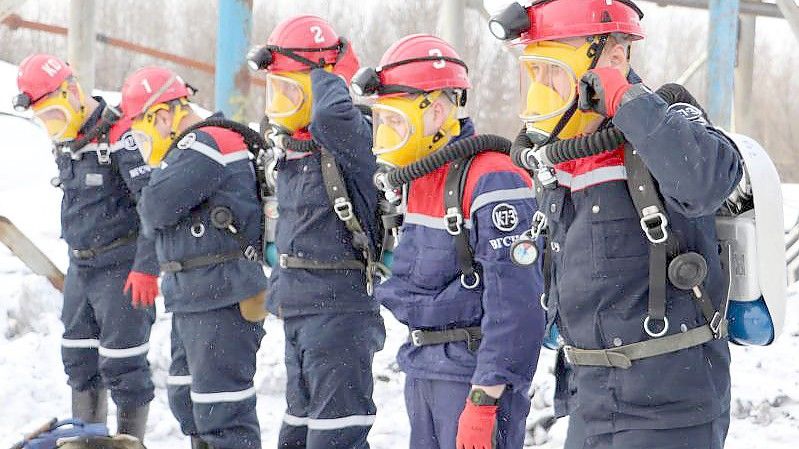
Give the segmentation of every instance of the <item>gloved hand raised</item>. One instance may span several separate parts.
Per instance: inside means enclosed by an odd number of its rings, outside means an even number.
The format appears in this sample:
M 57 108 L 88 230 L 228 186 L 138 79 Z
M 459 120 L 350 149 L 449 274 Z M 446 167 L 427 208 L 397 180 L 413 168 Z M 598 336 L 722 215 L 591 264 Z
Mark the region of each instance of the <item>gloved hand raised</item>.
M 348 40 L 340 36 L 341 47 L 339 51 L 339 54 L 333 68 L 333 73 L 343 77 L 348 84 L 350 83 L 353 76 L 360 66 L 360 62 L 358 57 Z
M 582 111 L 588 111 L 592 110 L 606 117 L 610 118 L 614 117 L 618 108 L 622 102 L 622 98 L 626 92 L 630 89 L 631 85 L 623 74 L 617 68 L 609 67 L 589 70 L 579 81 L 578 106 Z
M 157 280 L 159 276 L 135 271 L 131 271 L 128 277 L 124 287 L 123 293 L 127 294 L 130 290 L 132 301 L 132 305 L 137 308 L 145 308 L 152 307 L 155 299 L 159 292 Z

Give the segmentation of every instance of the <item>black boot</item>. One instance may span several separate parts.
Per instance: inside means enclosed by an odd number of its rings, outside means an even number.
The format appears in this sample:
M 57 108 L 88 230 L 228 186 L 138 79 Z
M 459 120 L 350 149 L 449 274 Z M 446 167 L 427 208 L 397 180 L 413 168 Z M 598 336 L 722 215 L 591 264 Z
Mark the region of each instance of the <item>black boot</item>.
M 195 436 L 191 436 L 191 449 L 214 449 L 214 447 L 200 438 L 200 437 Z
M 82 420 L 88 423 L 101 423 L 105 424 L 107 421 L 107 393 L 106 388 L 101 388 L 79 391 L 73 388 L 72 391 L 72 414 L 74 418 Z
M 139 407 L 118 407 L 117 412 L 117 434 L 123 434 L 132 436 L 138 438 L 143 443 L 149 408 L 149 403 Z

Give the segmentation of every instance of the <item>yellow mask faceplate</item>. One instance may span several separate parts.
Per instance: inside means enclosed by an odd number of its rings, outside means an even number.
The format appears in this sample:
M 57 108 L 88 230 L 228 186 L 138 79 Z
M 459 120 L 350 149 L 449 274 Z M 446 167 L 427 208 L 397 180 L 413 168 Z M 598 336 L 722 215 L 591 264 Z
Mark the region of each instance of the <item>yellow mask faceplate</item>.
M 85 104 L 85 96 L 79 85 L 75 85 L 80 106 L 76 110 L 69 100 L 69 80 L 62 83 L 56 91 L 31 106 L 35 119 L 45 128 L 52 141 L 59 142 L 65 142 L 75 139 L 87 118 Z
M 431 112 L 430 106 L 442 95 L 442 91 L 435 91 L 425 95 L 420 95 L 414 98 L 410 98 L 406 96 L 381 98 L 373 106 L 373 152 L 380 161 L 399 167 L 405 166 L 422 158 L 436 151 L 449 142 L 451 138 L 461 134 L 460 123 L 457 117 L 457 107 L 453 105 L 450 109 L 447 116 L 439 129 L 428 135 L 424 134 L 424 122 L 425 114 Z
M 547 135 L 551 134 L 567 110 L 577 101 L 577 81 L 589 70 L 592 60 L 588 55 L 592 42 L 588 41 L 579 47 L 556 41 L 543 41 L 528 45 L 520 58 L 521 72 L 521 91 L 524 101 L 519 115 L 530 128 Z M 583 133 L 588 126 L 601 118 L 599 114 L 577 110 L 559 134 L 558 138 L 567 139 Z
M 159 166 L 166 153 L 177 135 L 179 134 L 179 124 L 190 112 L 190 107 L 185 99 L 181 99 L 179 104 L 175 105 L 172 115 L 172 122 L 170 128 L 170 133 L 165 137 L 162 136 L 156 127 L 156 115 L 158 111 L 171 109 L 168 104 L 162 103 L 151 106 L 141 117 L 134 120 L 131 125 L 131 131 L 140 150 L 143 158 L 150 166 L 155 167 Z

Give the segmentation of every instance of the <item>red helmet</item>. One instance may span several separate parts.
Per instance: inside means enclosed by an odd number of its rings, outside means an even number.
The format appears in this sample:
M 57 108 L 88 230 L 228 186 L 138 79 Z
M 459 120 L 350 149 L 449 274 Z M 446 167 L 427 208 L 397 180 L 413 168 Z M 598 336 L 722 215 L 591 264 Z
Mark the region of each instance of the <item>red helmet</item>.
M 443 89 L 467 89 L 471 87 L 468 76 L 468 69 L 453 47 L 442 39 L 431 35 L 421 34 L 413 34 L 405 37 L 393 44 L 385 53 L 381 59 L 378 71 L 381 84 L 387 86 L 405 86 L 424 91 L 431 91 Z
M 191 94 L 191 90 L 179 75 L 166 68 L 153 66 L 139 69 L 127 78 L 123 85 L 121 107 L 125 118 L 132 118 L 144 113 L 153 105 L 167 102 L 177 99 L 187 97 Z
M 646 37 L 640 22 L 643 17 L 643 13 L 632 0 L 538 0 L 526 9 L 515 2 L 501 13 L 491 19 L 489 26 L 493 34 L 498 38 L 504 40 L 515 39 L 514 43 L 528 44 L 540 41 L 614 33 L 624 33 L 639 39 Z
M 27 57 L 20 63 L 17 79 L 17 84 L 21 93 L 27 96 L 30 104 L 32 104 L 46 95 L 58 89 L 61 84 L 74 73 L 67 63 L 54 56 L 46 54 L 35 54 Z
M 337 34 L 329 23 L 320 17 L 309 15 L 300 15 L 285 20 L 276 26 L 268 38 L 266 46 L 254 49 L 249 56 L 250 64 L 253 69 L 264 69 L 275 72 L 292 71 L 306 71 L 321 63 L 334 65 L 334 72 L 344 77 L 348 82 L 359 66 L 359 61 L 347 40 Z

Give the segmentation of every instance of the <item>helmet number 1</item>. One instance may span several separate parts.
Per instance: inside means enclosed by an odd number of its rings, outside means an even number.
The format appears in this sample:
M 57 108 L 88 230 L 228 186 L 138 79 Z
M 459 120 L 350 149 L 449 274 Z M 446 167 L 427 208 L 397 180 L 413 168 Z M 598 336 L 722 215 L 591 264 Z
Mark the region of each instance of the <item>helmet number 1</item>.
M 141 80 L 141 83 L 146 93 L 150 94 L 152 93 L 152 89 L 147 79 L 145 78 Z
M 442 59 L 437 61 L 433 62 L 433 67 L 437 69 L 440 69 L 445 68 L 446 64 L 445 60 Z M 443 54 L 440 49 L 434 48 L 429 50 L 429 55 L 432 56 L 442 57 L 444 55 Z
M 317 26 L 312 26 L 311 25 L 310 30 L 314 37 L 313 38 L 315 43 L 321 43 L 325 42 L 325 38 L 322 31 L 321 27 Z

